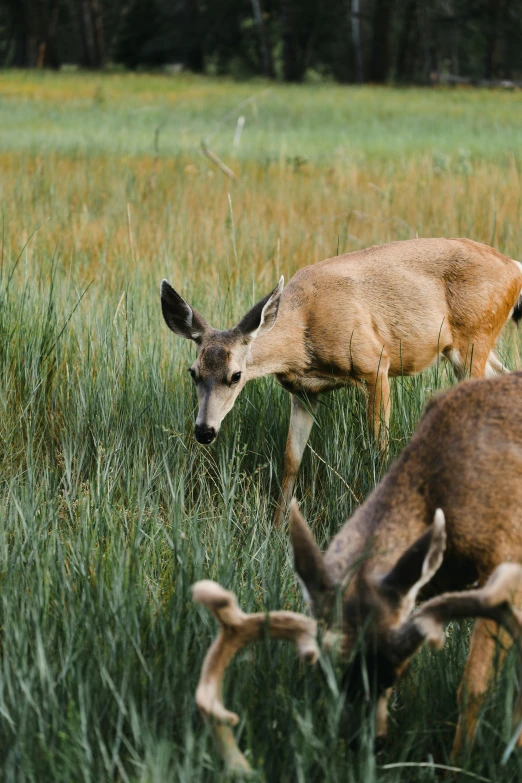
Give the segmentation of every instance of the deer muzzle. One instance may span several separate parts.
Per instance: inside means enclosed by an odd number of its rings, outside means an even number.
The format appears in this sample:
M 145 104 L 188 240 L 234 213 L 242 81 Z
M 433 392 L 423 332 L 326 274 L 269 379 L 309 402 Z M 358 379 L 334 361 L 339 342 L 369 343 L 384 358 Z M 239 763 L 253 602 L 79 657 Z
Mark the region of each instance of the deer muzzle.
M 217 432 L 215 428 L 204 424 L 196 424 L 195 426 L 194 433 L 196 440 L 200 443 L 204 445 L 210 445 L 215 439 L 217 435 Z

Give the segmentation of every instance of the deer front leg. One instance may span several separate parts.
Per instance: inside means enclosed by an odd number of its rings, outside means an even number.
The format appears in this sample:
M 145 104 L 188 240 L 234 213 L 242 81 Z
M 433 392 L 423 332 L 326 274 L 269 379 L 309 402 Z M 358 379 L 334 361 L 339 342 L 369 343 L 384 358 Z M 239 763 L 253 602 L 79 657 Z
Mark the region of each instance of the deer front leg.
M 379 371 L 377 375 L 367 376 L 365 379 L 368 390 L 367 417 L 369 426 L 373 431 L 381 452 L 386 452 L 388 445 L 389 426 L 391 401 L 390 400 L 390 388 L 388 376 L 388 366 L 384 369 Z
M 449 352 L 448 357 L 458 380 L 462 380 L 468 377 L 475 378 L 481 378 L 487 375 L 493 375 L 497 373 L 502 366 L 500 362 L 493 353 L 491 341 L 478 338 L 472 341 L 468 339 L 465 341 L 457 342 L 455 348 Z
M 485 373 L 487 377 L 491 377 L 500 374 L 509 374 L 509 369 L 504 366 L 493 350 L 491 350 L 489 354 Z
M 477 619 L 473 629 L 468 657 L 466 663 L 463 678 L 458 693 L 458 699 L 460 715 L 451 755 L 452 760 L 457 760 L 464 750 L 470 748 L 473 742 L 482 705 L 496 673 L 495 658 L 498 657 L 498 669 L 505 655 L 505 648 L 511 645 L 512 639 L 506 632 L 502 631 L 496 623 L 490 620 L 482 619 Z M 497 653 L 497 641 L 500 637 L 501 645 Z
M 378 744 L 382 744 L 386 740 L 388 729 L 388 703 L 392 692 L 392 688 L 388 688 L 378 699 L 376 710 L 375 727 L 375 739 Z
M 471 640 L 470 648 L 458 697 L 460 709 L 460 717 L 452 752 L 452 759 L 457 760 L 464 747 L 473 742 L 481 706 L 508 647 L 515 642 L 520 660 L 522 656 L 522 613 L 519 609 L 522 593 L 522 566 L 511 562 L 504 562 L 497 566 L 483 587 L 466 591 L 446 593 L 429 600 L 416 610 L 408 621 L 396 631 L 396 644 L 402 648 L 403 655 L 410 656 L 425 642 L 440 650 L 445 642 L 444 625 L 450 621 L 470 617 L 476 618 Z M 517 714 L 520 710 L 521 698 L 519 694 Z M 497 656 L 497 639 L 500 643 Z
M 296 395 L 291 394 L 291 410 L 289 427 L 284 457 L 284 461 L 282 485 L 274 518 L 274 523 L 276 527 L 280 526 L 291 500 L 298 472 L 314 421 L 314 414 L 316 410 L 318 399 L 316 395 L 309 395 L 305 398 L 301 398 Z

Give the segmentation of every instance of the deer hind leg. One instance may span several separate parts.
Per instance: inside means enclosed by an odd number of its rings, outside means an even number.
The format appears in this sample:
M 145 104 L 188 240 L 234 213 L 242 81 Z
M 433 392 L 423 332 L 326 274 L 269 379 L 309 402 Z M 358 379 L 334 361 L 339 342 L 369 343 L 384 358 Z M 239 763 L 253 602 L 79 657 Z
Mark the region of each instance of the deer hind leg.
M 466 747 L 470 747 L 473 741 L 477 726 L 481 707 L 494 676 L 494 659 L 497 647 L 497 640 L 498 628 L 497 624 L 489 620 L 477 619 L 474 624 L 468 656 L 465 667 L 463 678 L 458 691 L 459 720 L 451 754 L 453 759 L 457 759 Z
M 292 496 L 298 472 L 314 421 L 314 414 L 317 407 L 318 398 L 314 395 L 308 395 L 306 399 L 302 399 L 292 393 L 291 398 L 291 410 L 290 421 L 284 457 L 284 461 L 282 485 L 274 518 L 274 525 L 279 526 L 282 522 Z
M 377 375 L 368 376 L 364 378 L 368 389 L 367 415 L 370 428 L 373 429 L 376 440 L 382 452 L 386 452 L 388 444 L 389 426 L 391 402 L 390 397 L 390 387 L 388 375 L 389 362 L 386 362 L 384 368 L 380 367 Z

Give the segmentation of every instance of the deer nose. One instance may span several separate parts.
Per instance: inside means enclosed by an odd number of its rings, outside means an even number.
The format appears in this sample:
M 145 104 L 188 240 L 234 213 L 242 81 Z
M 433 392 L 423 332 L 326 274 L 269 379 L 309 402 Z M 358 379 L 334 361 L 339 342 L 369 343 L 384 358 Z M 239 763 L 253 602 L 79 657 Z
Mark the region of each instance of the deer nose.
M 209 445 L 215 439 L 216 435 L 216 431 L 214 427 L 210 427 L 206 425 L 202 425 L 196 424 L 194 432 L 196 440 L 200 443 L 205 445 Z

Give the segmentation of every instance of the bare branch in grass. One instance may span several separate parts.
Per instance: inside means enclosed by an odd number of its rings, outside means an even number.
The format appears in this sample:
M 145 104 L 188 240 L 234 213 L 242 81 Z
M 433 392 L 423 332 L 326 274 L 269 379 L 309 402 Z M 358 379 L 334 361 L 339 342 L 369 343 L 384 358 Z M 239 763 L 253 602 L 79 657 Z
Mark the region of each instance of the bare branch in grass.
M 201 152 L 217 166 L 225 175 L 234 180 L 238 178 L 234 172 L 225 164 L 210 150 L 206 144 L 202 142 L 201 145 Z

